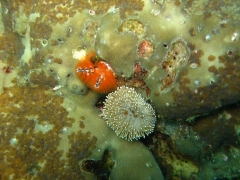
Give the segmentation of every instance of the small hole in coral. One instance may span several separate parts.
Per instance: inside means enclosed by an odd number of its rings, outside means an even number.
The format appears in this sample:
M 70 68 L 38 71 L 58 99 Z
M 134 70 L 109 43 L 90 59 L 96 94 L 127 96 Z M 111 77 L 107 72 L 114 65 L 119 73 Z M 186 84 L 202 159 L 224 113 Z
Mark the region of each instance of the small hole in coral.
M 87 92 L 87 90 L 85 89 L 81 89 L 81 94 L 86 94 Z
M 228 56 L 231 57 L 233 56 L 233 51 L 229 50 L 227 53 Z
M 72 27 L 68 27 L 68 31 L 70 34 L 73 30 L 73 28 Z
M 48 45 L 48 41 L 45 39 L 41 39 L 42 46 L 44 47 Z
M 68 75 L 67 73 L 67 77 L 70 78 L 71 76 L 70 72 Z
M 90 15 L 95 15 L 96 13 L 94 10 L 90 9 L 89 12 Z
M 162 45 L 166 48 L 168 48 L 168 45 L 165 43 Z
M 60 38 L 58 38 L 57 41 L 59 44 L 63 44 L 64 42 L 64 40 Z
M 54 72 L 52 69 L 48 70 L 52 73 Z

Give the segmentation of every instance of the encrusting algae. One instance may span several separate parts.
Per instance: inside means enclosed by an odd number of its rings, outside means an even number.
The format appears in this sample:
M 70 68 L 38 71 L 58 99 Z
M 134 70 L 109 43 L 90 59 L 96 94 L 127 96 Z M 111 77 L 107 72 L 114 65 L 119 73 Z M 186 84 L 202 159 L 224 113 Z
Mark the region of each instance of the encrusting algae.
M 63 130 L 71 128 L 75 120 L 72 118 L 68 118 L 68 113 L 64 107 L 58 105 L 63 103 L 63 98 L 59 96 L 48 93 L 47 95 L 45 90 L 50 88 L 43 85 L 38 85 L 35 87 L 28 86 L 24 87 L 19 87 L 15 85 L 14 87 L 4 88 L 4 93 L 0 97 L 1 104 L 0 105 L 1 112 L 0 116 L 1 122 L 0 132 L 1 146 L 0 148 L 1 162 L 0 174 L 2 179 L 7 179 L 11 177 L 14 179 L 30 179 L 36 177 L 42 179 L 64 179 L 67 177 L 73 179 L 82 179 L 83 177 L 80 172 L 76 174 L 75 169 L 79 167 L 79 161 L 91 155 L 91 150 L 95 149 L 96 138 L 89 133 L 84 133 L 79 129 L 78 133 L 73 133 L 68 136 L 69 142 L 71 144 L 66 150 L 59 148 L 61 140 L 61 135 L 66 133 Z M 48 79 L 45 75 L 40 78 L 44 78 L 46 83 Z

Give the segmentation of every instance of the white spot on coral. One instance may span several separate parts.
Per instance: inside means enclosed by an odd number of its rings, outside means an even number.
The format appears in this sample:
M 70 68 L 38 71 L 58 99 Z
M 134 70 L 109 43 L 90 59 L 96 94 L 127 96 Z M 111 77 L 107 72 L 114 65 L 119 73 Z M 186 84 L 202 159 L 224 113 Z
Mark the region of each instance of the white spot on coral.
M 221 156 L 221 157 L 225 162 L 228 161 L 228 156 L 226 156 L 226 155 L 222 153 Z
M 205 40 L 208 41 L 212 40 L 211 39 L 211 36 L 209 34 L 205 36 Z
M 231 40 L 234 41 L 236 41 L 238 38 L 238 33 L 233 33 Z
M 35 125 L 35 129 L 34 127 L 35 132 L 39 132 L 40 131 L 45 134 L 45 133 L 49 132 L 48 131 L 53 129 L 54 125 L 46 123 L 40 124 L 36 123 Z
M 199 85 L 200 83 L 200 81 L 199 80 L 195 80 L 194 83 L 195 85 Z
M 190 66 L 192 68 L 197 68 L 199 66 L 195 63 L 191 63 Z
M 160 10 L 154 9 L 152 9 L 151 12 L 151 14 L 155 15 L 153 16 L 158 16 L 160 14 Z
M 73 49 L 72 51 L 73 57 L 74 59 L 78 59 L 79 60 L 84 58 L 85 56 L 86 58 L 86 50 L 82 49 L 81 50 L 77 49 Z
M 153 166 L 152 163 L 146 163 L 146 166 L 149 168 Z
M 67 127 L 63 127 L 62 132 L 68 132 L 68 128 Z
M 115 6 L 111 6 L 108 10 L 107 13 L 113 13 L 113 14 L 119 11 L 119 8 L 115 8 Z
M 59 85 L 57 86 L 56 86 L 53 88 L 51 89 L 54 91 L 58 90 L 64 86 Z
M 14 137 L 15 138 L 11 138 L 10 141 L 10 145 L 14 146 L 14 145 L 18 143 L 18 140 Z

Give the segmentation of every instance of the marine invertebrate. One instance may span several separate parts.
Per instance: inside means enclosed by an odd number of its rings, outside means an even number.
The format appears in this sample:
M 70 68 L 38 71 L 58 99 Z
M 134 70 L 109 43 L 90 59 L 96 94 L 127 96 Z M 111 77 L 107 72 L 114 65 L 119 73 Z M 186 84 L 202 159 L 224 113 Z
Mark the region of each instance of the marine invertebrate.
M 117 87 L 116 79 L 115 74 L 112 69 L 110 65 L 104 61 L 98 59 L 95 54 L 94 52 L 90 52 L 82 57 L 78 62 L 75 68 L 75 71 L 78 78 L 85 83 L 88 87 L 97 92 L 102 93 L 107 93 L 112 91 L 116 89 Z
M 164 1 L 160 0 L 148 1 L 137 0 L 125 1 L 83 1 L 74 3 L 54 1 L 41 1 L 30 1 L 2 1 L 0 8 L 2 12 L 0 20 L 0 68 L 7 67 L 13 67 L 12 73 L 0 73 L 0 89 L 1 97 L 7 97 L 2 105 L 6 106 L 6 111 L 1 111 L 1 127 L 3 132 L 1 141 L 2 161 L 0 170 L 2 179 L 67 179 L 83 179 L 84 174 L 79 168 L 80 161 L 89 158 L 95 162 L 99 161 L 106 149 L 110 150 L 112 161 L 116 163 L 110 174 L 110 179 L 160 179 L 160 170 L 148 149 L 140 141 L 130 142 L 118 138 L 105 122 L 98 117 L 98 110 L 92 105 L 99 99 L 99 94 L 87 90 L 87 86 L 80 82 L 76 75 L 71 74 L 76 64 L 75 58 L 70 58 L 72 50 L 78 46 L 96 50 L 97 55 L 108 62 L 119 76 L 125 80 L 125 84 L 142 90 L 149 88 L 148 95 L 154 105 L 154 109 L 167 120 L 162 124 L 162 131 L 154 131 L 154 138 L 150 143 L 151 135 L 146 140 L 150 147 L 158 146 L 157 152 L 152 151 L 168 179 L 238 179 L 232 175 L 238 170 L 239 148 L 236 144 L 234 148 L 224 147 L 224 151 L 219 149 L 215 157 L 199 163 L 196 157 L 204 151 L 211 153 L 215 146 L 211 144 L 212 149 L 201 143 L 214 142 L 221 132 L 220 126 L 215 126 L 216 131 L 210 133 L 208 138 L 197 134 L 196 143 L 191 146 L 196 156 L 190 161 L 189 153 L 177 153 L 176 146 L 177 135 L 183 135 L 179 146 L 188 148 L 188 135 L 194 136 L 188 133 L 179 122 L 200 115 L 196 120 L 207 133 L 208 126 L 202 126 L 201 114 L 207 114 L 216 109 L 239 100 L 240 85 L 239 50 L 239 2 L 223 1 L 199 1 L 195 3 L 188 1 Z M 178 68 L 173 56 L 172 41 L 178 37 L 182 38 L 191 52 L 187 63 L 184 67 Z M 154 53 L 145 60 L 137 55 L 138 45 L 143 39 L 150 40 L 154 47 Z M 17 76 L 18 88 L 6 89 L 7 86 L 13 85 L 12 78 Z M 178 121 L 172 127 L 166 126 L 167 122 L 173 124 L 169 119 Z M 221 157 L 222 152 L 229 158 L 227 163 Z M 183 128 L 182 134 L 176 133 L 176 128 Z M 225 125 L 236 124 L 232 118 Z M 94 10 L 96 15 L 90 16 L 88 10 Z M 69 118 L 73 118 L 68 126 L 64 124 Z M 46 127 L 47 132 L 35 131 Z M 94 141 L 91 136 L 97 137 L 96 148 Z M 47 76 L 42 76 L 41 69 L 46 72 Z M 56 95 L 60 95 L 62 99 L 59 103 Z M 228 164 L 229 168 L 223 168 L 223 163 Z M 50 109 L 45 107 L 51 106 L 51 112 L 43 113 Z M 95 179 L 89 177 L 89 172 L 84 179 Z M 17 119 L 25 113 L 26 118 Z M 80 129 L 84 128 L 84 133 L 79 133 Z M 26 102 L 22 103 L 20 98 L 24 98 Z M 220 176 L 215 174 L 218 172 L 224 173 Z M 239 128 L 235 137 L 239 137 Z M 88 157 L 90 149 L 93 155 Z M 46 46 L 41 45 L 43 39 Z M 178 62 L 180 56 L 175 55 Z M 12 91 L 18 90 L 19 95 Z M 205 40 L 210 36 L 211 41 Z M 40 107 L 41 103 L 48 104 Z M 22 69 L 21 75 L 17 72 Z M 48 63 L 48 57 L 52 57 Z M 233 155 L 235 147 L 237 151 Z M 91 135 L 85 133 L 89 131 Z M 200 148 L 195 147 L 199 144 Z
M 142 137 L 144 137 L 152 132 L 155 126 L 156 118 L 155 112 L 150 104 L 146 103 L 146 101 L 132 88 L 123 86 L 118 88 L 115 92 L 110 93 L 107 97 L 107 99 L 104 104 L 105 104 L 103 111 L 103 116 L 107 123 L 115 132 L 118 136 L 129 141 L 140 139 Z

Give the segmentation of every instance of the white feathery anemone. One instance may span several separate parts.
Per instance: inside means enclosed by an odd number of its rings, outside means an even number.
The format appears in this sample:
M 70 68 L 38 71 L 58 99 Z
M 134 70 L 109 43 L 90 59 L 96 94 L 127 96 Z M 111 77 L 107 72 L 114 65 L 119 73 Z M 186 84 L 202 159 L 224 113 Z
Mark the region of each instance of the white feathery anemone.
M 104 104 L 103 112 L 103 116 L 107 123 L 115 132 L 117 136 L 129 141 L 136 140 L 142 137 L 144 137 L 153 132 L 156 120 L 155 112 L 151 105 L 144 100 L 140 94 L 136 92 L 133 88 L 122 86 L 115 91 L 109 94 Z

